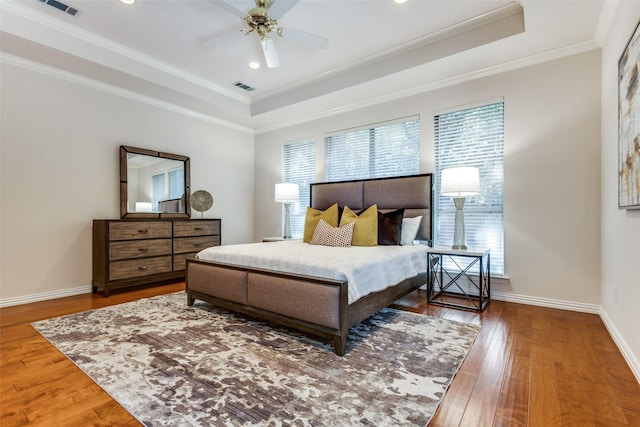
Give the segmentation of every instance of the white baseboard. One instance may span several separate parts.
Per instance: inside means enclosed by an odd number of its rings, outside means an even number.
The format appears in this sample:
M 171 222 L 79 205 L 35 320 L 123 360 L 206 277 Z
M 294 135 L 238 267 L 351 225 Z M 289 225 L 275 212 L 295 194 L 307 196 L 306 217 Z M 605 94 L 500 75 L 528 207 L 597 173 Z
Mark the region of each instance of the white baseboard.
M 92 287 L 90 286 L 82 286 L 74 288 L 60 290 L 10 298 L 0 299 L 0 308 L 48 300 L 83 294 L 90 293 L 92 292 Z
M 640 363 L 637 357 L 631 350 L 617 330 L 605 311 L 600 305 L 580 303 L 575 302 L 522 295 L 495 292 L 491 292 L 491 298 L 497 300 L 516 303 L 581 312 L 595 314 L 599 315 L 612 338 L 625 359 L 637 380 L 640 382 Z
M 596 304 L 590 304 L 523 295 L 497 292 L 491 292 L 491 298 L 496 300 L 537 306 L 595 314 L 598 314 L 615 342 L 636 378 L 640 383 L 640 363 L 635 355 L 628 346 L 611 321 L 607 314 L 601 306 Z M 42 301 L 88 293 L 92 292 L 92 286 L 81 286 L 79 287 L 12 298 L 0 299 L 0 308 Z
M 605 310 L 602 307 L 599 313 L 602 320 L 611 336 L 624 357 L 637 380 L 640 384 L 640 362 L 634 353 L 633 353 L 615 327 Z
M 573 311 L 595 314 L 599 314 L 601 309 L 600 305 L 594 304 L 579 303 L 577 302 L 539 297 L 507 293 L 496 292 L 491 291 L 491 299 L 509 302 L 559 309 Z

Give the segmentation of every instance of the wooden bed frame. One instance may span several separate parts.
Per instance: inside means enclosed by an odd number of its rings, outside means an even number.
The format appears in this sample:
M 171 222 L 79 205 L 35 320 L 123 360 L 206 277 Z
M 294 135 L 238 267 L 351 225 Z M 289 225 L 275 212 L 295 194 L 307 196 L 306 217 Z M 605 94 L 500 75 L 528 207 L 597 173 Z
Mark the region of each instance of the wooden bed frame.
M 348 282 L 201 260 L 187 260 L 186 288 L 188 305 L 192 306 L 197 298 L 214 305 L 274 322 L 326 340 L 333 345 L 336 355 L 345 355 L 348 329 L 405 295 L 425 284 L 427 280 L 425 259 L 425 272 L 382 290 L 368 295 L 348 304 Z M 337 202 L 341 207 L 347 205 L 356 212 L 376 203 L 382 213 L 405 207 L 405 217 L 423 216 L 416 240 L 430 243 L 432 239 L 432 174 L 423 174 L 401 177 L 311 184 L 311 206 L 322 211 Z

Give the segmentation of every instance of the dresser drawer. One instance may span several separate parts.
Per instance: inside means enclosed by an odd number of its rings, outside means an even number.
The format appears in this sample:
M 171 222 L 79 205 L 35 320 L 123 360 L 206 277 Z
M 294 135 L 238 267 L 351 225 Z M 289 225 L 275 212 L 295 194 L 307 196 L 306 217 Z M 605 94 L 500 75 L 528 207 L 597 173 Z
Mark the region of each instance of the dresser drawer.
M 202 236 L 198 237 L 178 238 L 174 239 L 173 249 L 173 253 L 177 254 L 193 252 L 197 252 L 211 246 L 220 246 L 220 236 Z
M 168 256 L 154 257 L 148 258 L 111 262 L 109 268 L 109 280 L 115 280 L 124 279 L 168 272 L 172 272 L 172 256 Z
M 189 258 L 194 260 L 195 256 L 198 252 L 194 252 L 190 253 L 187 253 L 174 255 L 173 258 L 173 267 L 174 271 L 178 271 L 187 269 L 186 268 L 186 260 Z
M 125 221 L 121 222 L 114 222 L 109 225 L 109 240 L 113 241 L 143 239 L 166 238 L 172 238 L 172 226 L 171 222 L 161 221 L 128 222 Z
M 178 221 L 174 222 L 174 237 L 188 237 L 192 236 L 215 235 L 220 234 L 220 222 L 211 220 L 192 220 L 188 221 Z
M 147 240 L 118 241 L 109 243 L 109 261 L 133 258 L 139 258 L 166 255 L 170 255 L 172 250 L 172 243 L 171 239 L 151 239 Z
M 141 217 L 140 219 L 129 218 L 120 220 L 106 219 L 94 219 L 92 230 L 92 291 L 104 290 L 104 296 L 108 296 L 112 289 L 177 279 L 184 279 L 186 274 L 186 259 L 193 257 L 200 251 L 208 247 L 221 245 L 221 220 L 214 218 L 201 219 L 163 218 L 146 219 Z

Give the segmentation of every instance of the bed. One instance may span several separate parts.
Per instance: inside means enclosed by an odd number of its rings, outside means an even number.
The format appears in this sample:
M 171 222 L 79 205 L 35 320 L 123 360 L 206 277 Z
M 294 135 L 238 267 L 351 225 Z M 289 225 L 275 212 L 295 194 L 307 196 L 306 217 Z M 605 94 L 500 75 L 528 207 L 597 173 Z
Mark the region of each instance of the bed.
M 206 249 L 187 262 L 186 288 L 188 305 L 192 306 L 197 299 L 214 305 L 277 323 L 326 340 L 334 347 L 335 354 L 345 355 L 348 329 L 426 283 L 426 246 L 432 240 L 432 174 L 422 174 L 402 177 L 311 184 L 311 208 L 325 213 L 336 204 L 342 208 L 346 206 L 359 214 L 374 204 L 382 215 L 402 209 L 404 221 L 422 217 L 415 235 L 416 245 L 396 246 L 333 248 L 319 247 L 298 241 L 236 245 Z M 365 263 L 354 271 L 344 272 L 337 268 L 338 260 L 353 256 Z M 375 263 L 384 262 L 390 260 L 393 268 L 388 265 L 381 267 L 389 271 L 382 283 L 375 283 L 383 274 L 371 273 Z M 354 290 L 352 281 L 364 282 L 364 290 Z M 320 261 L 320 252 L 329 253 L 326 261 Z M 408 258 L 393 258 L 406 251 Z M 313 260 L 309 265 L 303 265 L 302 259 Z M 240 259 L 233 253 L 241 251 Z
M 184 213 L 184 203 L 181 197 L 180 198 L 165 200 L 158 202 L 158 213 Z

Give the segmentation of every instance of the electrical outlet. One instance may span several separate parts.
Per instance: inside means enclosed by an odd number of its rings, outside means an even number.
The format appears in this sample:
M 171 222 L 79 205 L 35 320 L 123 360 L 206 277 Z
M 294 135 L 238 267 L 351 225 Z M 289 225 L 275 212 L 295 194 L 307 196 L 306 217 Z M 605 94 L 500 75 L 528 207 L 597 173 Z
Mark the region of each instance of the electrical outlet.
M 618 287 L 616 286 L 615 285 L 613 291 L 614 295 L 614 301 L 617 305 L 618 301 Z

